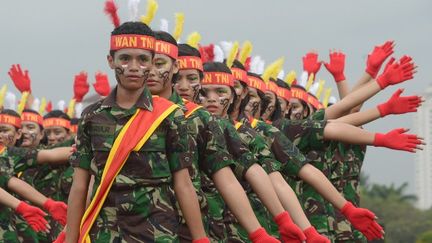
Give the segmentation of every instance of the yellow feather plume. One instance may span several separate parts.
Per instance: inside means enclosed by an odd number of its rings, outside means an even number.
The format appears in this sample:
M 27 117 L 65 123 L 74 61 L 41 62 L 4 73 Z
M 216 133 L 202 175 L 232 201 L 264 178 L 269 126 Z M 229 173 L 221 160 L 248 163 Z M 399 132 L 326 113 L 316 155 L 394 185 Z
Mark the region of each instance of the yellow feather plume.
M 306 87 L 305 86 L 306 91 L 309 91 L 312 86 L 312 85 L 314 81 L 314 75 L 315 74 L 311 73 L 307 82 Z
M 201 35 L 197 32 L 194 32 L 189 35 L 187 40 L 187 44 L 197 49 L 198 49 L 198 43 L 199 43 L 201 39 Z
M 158 3 L 155 1 L 157 0 L 148 0 L 147 5 L 147 11 L 145 16 L 141 16 L 141 22 L 145 23 L 146 25 L 150 25 L 153 19 L 156 14 L 158 7 Z
M 290 87 L 292 84 L 296 79 L 297 74 L 296 73 L 294 70 L 291 70 L 286 76 L 284 80 Z
M 183 31 L 184 21 L 184 13 L 176 13 L 175 16 L 175 26 L 173 34 L 173 36 L 177 42 L 179 40 L 181 35 Z
M 252 43 L 249 41 L 245 41 L 242 46 L 238 59 L 240 63 L 245 64 L 246 60 L 251 53 L 253 49 Z
M 281 71 L 283 67 L 284 61 L 284 57 L 282 57 L 278 59 L 275 62 L 275 66 L 273 71 L 271 77 L 272 78 L 275 80 L 276 80 L 278 75 Z
M 229 54 L 228 58 L 227 56 L 226 65 L 230 68 L 231 68 L 238 52 L 239 46 L 239 42 L 235 41 L 237 42 L 234 42 Z
M 75 117 L 74 116 L 75 107 L 76 101 L 75 99 L 71 99 L 69 103 L 67 111 L 67 115 L 71 118 Z
M 7 91 L 7 84 L 4 84 L 0 90 L 0 108 L 3 107 L 4 101 L 5 96 Z
M 281 69 L 284 61 L 284 58 L 282 57 L 273 62 L 274 63 L 269 64 L 262 75 L 262 78 L 266 83 L 269 82 L 270 78 L 274 77 L 278 75 L 278 68 L 280 72 Z M 279 68 L 280 66 L 280 69 Z
M 332 88 L 327 88 L 329 89 L 326 89 L 324 98 L 322 103 L 325 108 L 329 107 L 328 106 L 329 99 L 331 95 Z
M 45 113 L 46 105 L 47 107 L 47 102 L 45 97 L 44 96 L 41 100 L 40 106 L 39 109 L 39 114 L 42 115 Z
M 21 115 L 21 114 L 25 108 L 26 106 L 27 100 L 29 96 L 30 93 L 26 91 L 22 93 L 21 99 L 18 105 L 17 112 L 17 113 Z
M 322 92 L 324 88 L 325 80 L 320 79 L 319 81 L 319 85 L 316 95 L 317 99 L 319 100 L 321 96 Z

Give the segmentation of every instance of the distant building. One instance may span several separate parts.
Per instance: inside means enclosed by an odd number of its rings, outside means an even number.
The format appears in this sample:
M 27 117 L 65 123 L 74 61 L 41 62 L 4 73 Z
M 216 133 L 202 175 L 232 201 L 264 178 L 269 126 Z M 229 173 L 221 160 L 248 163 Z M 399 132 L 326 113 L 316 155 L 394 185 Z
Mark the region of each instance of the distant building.
M 424 137 L 426 145 L 423 151 L 417 151 L 415 158 L 415 187 L 416 195 L 418 198 L 417 204 L 418 208 L 424 209 L 428 209 L 432 207 L 432 85 L 430 85 L 422 95 L 426 101 L 423 104 L 418 110 L 418 111 L 414 116 L 414 127 L 416 134 L 419 134 L 419 136 Z

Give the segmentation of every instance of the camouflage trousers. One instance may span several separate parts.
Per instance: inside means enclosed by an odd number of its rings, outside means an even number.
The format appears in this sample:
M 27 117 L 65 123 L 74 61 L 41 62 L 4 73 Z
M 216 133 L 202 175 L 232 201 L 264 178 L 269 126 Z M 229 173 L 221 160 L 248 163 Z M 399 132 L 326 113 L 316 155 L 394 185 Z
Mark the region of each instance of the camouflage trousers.
M 255 193 L 248 193 L 247 195 L 252 208 L 261 226 L 263 226 L 268 233 L 273 236 L 277 238 L 279 238 L 278 228 L 275 222 L 274 221 L 272 216 L 268 210 L 267 210 L 258 197 Z
M 176 201 L 171 187 L 167 185 L 162 185 L 158 187 L 143 187 L 132 190 L 124 191 L 116 191 L 111 190 L 98 216 L 89 233 L 90 238 L 93 243 L 112 242 L 179 242 L 178 235 L 178 227 L 180 223 L 180 219 L 175 207 Z
M 0 242 L 9 243 L 15 243 L 22 242 L 18 239 L 18 235 L 16 234 L 16 230 L 10 222 L 0 222 Z

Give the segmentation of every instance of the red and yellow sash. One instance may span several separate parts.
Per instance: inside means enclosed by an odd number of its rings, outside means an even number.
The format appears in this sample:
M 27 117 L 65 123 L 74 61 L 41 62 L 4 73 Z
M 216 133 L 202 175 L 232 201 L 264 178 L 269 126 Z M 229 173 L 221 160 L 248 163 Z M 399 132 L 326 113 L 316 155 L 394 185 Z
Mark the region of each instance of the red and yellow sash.
M 252 118 L 251 123 L 251 127 L 254 128 L 258 125 L 259 120 L 255 118 Z
M 153 111 L 138 109 L 136 113 L 129 120 L 121 130 L 114 143 L 110 152 L 102 175 L 101 182 L 97 190 L 91 203 L 84 214 L 81 223 L 81 228 L 80 232 L 79 243 L 87 243 L 91 242 L 88 235 L 90 230 L 98 215 L 114 181 L 114 180 L 122 168 L 128 158 L 131 151 L 138 151 L 145 143 L 164 119 L 175 110 L 178 106 L 165 99 L 155 96 L 153 99 Z
M 6 149 L 6 146 L 5 146 L 1 144 L 0 145 L 0 155 L 4 153 Z
M 237 130 L 244 124 L 242 123 L 237 121 L 236 120 L 234 125 L 236 130 Z
M 182 100 L 185 102 L 185 106 L 187 110 L 185 114 L 185 118 L 189 118 L 190 114 L 191 115 L 197 110 L 203 107 L 193 102 L 185 100 Z

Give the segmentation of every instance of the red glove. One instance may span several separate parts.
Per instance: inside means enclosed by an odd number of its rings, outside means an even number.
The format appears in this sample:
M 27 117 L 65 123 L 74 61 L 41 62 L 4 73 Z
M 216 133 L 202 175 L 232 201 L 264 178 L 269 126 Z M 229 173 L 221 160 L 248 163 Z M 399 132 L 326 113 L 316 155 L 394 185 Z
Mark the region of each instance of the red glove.
M 8 73 L 13 82 L 15 86 L 21 93 L 26 92 L 32 93 L 31 92 L 31 82 L 30 78 L 28 74 L 28 70 L 25 70 L 25 72 L 23 72 L 19 64 L 15 65 L 12 65 Z
M 362 208 L 356 208 L 351 202 L 347 202 L 340 211 L 350 222 L 354 227 L 365 235 L 368 240 L 378 239 L 382 238 L 384 233 L 383 229 L 376 221 L 376 216 L 370 211 L 366 209 Z
M 400 96 L 403 91 L 402 89 L 398 89 L 387 102 L 381 104 L 377 107 L 380 113 L 381 117 L 388 116 L 386 115 L 393 114 L 402 114 L 410 112 L 416 112 L 422 101 L 420 97 L 418 96 L 414 96 L 400 97 Z
M 303 231 L 306 236 L 307 240 L 306 242 L 309 243 L 330 243 L 331 241 L 327 238 L 319 234 L 316 229 L 312 226 Z
M 318 54 L 312 52 L 308 52 L 302 59 L 303 59 L 303 70 L 307 72 L 309 76 L 312 72 L 316 77 L 316 74 L 319 70 L 321 66 L 322 63 L 318 61 Z
M 108 93 L 109 95 L 111 89 L 110 86 L 107 75 L 103 73 L 97 72 L 95 75 L 96 83 L 93 84 L 93 86 L 95 90 L 99 95 L 104 96 L 108 96 Z
M 388 62 L 385 69 L 383 73 L 378 77 L 377 82 L 382 90 L 389 85 L 394 85 L 413 78 L 415 71 L 415 67 L 410 57 L 404 55 L 399 61 L 395 63 L 393 58 Z
M 53 219 L 54 219 L 64 226 L 66 225 L 67 213 L 67 205 L 63 202 L 59 201 L 55 201 L 49 198 L 50 199 L 47 199 L 43 206 L 43 208 L 49 212 Z
M 63 243 L 67 242 L 65 240 L 66 235 L 64 231 L 62 231 L 58 236 L 54 242 L 52 243 Z
M 280 241 L 273 237 L 269 235 L 268 234 L 265 230 L 265 229 L 261 227 L 255 231 L 249 234 L 249 239 L 254 243 L 280 243 Z
M 337 83 L 341 81 L 346 80 L 344 73 L 345 61 L 345 54 L 341 52 L 331 52 L 329 56 L 330 56 L 330 63 L 324 63 L 325 66 L 327 70 L 331 73 Z
M 385 134 L 376 133 L 373 145 L 379 147 L 385 147 L 397 150 L 402 150 L 410 152 L 414 152 L 418 145 L 422 143 L 421 139 L 415 135 L 409 134 L 403 134 L 409 130 L 402 128 L 398 128 L 400 129 L 395 129 Z
M 77 102 L 82 102 L 84 96 L 88 93 L 89 89 L 89 85 L 87 81 L 87 73 L 85 72 L 81 72 L 77 75 L 75 75 L 74 84 L 74 98 L 76 101 Z
M 394 50 L 393 52 L 394 42 L 392 41 L 388 41 L 383 44 L 383 45 L 379 46 L 375 46 L 373 52 L 368 55 L 366 71 L 369 74 L 375 79 L 383 63 L 389 56 L 393 54 Z
M 43 211 L 36 207 L 30 205 L 22 201 L 21 201 L 17 207 L 16 212 L 22 216 L 31 227 L 31 228 L 37 232 L 42 231 L 46 231 L 47 229 L 48 222 L 43 217 L 47 215 Z
M 306 240 L 306 237 L 299 227 L 293 223 L 288 212 L 285 211 L 274 218 L 274 220 L 277 224 L 279 228 L 279 232 L 283 242 L 300 242 L 300 243 Z
M 193 240 L 192 243 L 210 243 L 210 241 L 206 236 L 205 238 L 197 239 L 198 240 Z

